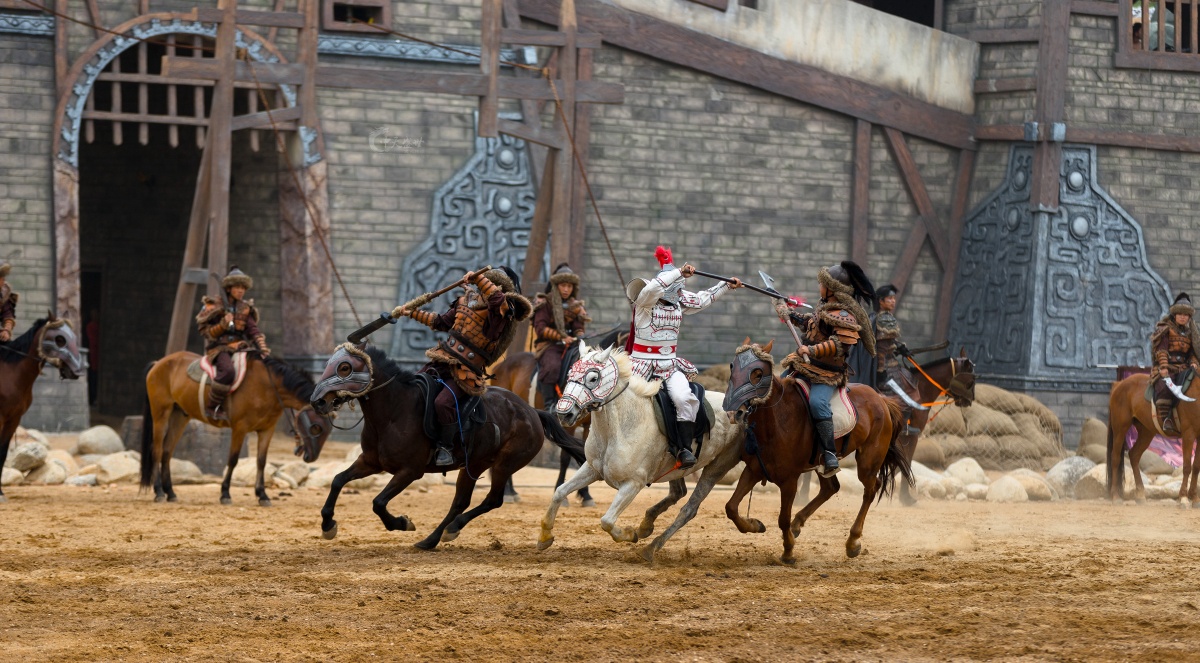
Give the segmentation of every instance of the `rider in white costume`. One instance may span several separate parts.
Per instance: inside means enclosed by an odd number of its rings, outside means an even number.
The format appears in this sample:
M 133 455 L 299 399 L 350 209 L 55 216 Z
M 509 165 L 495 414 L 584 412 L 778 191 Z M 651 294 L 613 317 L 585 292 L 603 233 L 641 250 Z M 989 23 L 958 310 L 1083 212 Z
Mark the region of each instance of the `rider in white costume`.
M 670 250 L 659 245 L 655 254 L 660 264 L 660 272 L 653 280 L 635 279 L 626 286 L 626 293 L 635 306 L 632 332 L 626 347 L 631 356 L 634 373 L 648 380 L 664 380 L 668 394 L 675 406 L 680 439 L 690 441 L 694 435 L 694 427 L 700 404 L 688 383 L 698 371 L 692 363 L 675 354 L 683 315 L 696 313 L 710 305 L 727 290 L 742 287 L 741 282 L 735 278 L 729 283 L 722 282 L 710 288 L 697 292 L 683 290 L 684 280 L 695 274 L 695 267 L 685 263 L 682 269 L 674 267 Z M 696 459 L 686 443 L 672 451 L 684 469 L 694 466 Z

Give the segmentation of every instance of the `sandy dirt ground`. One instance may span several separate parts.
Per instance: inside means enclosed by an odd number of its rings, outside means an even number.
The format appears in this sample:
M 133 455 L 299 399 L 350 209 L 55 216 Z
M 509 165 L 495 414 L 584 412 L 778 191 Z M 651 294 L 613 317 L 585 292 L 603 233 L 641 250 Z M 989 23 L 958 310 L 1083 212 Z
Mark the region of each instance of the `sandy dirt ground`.
M 552 471 L 530 468 L 516 478 L 523 500 L 475 520 L 457 540 L 428 553 L 411 547 L 441 519 L 452 498 L 452 485 L 405 493 L 393 500 L 392 513 L 414 517 L 418 532 L 386 532 L 371 510 L 372 493 L 343 494 L 338 506 L 339 536 L 330 542 L 319 537 L 319 513 L 325 490 L 272 491 L 274 507 L 257 507 L 251 489 L 234 489 L 234 506 L 221 507 L 215 485 L 181 486 L 177 504 L 155 504 L 134 486 L 96 488 L 12 486 L 0 511 L 0 659 L 5 661 L 142 660 L 319 661 L 467 659 L 476 660 L 689 660 L 694 661 L 861 660 L 1196 660 L 1200 653 L 1200 592 L 1194 575 L 1200 514 L 1163 503 L 1135 506 L 1066 502 L 1007 505 L 955 502 L 877 505 L 868 517 L 862 557 L 847 560 L 843 545 L 859 499 L 839 496 L 818 512 L 799 538 L 795 568 L 778 563 L 777 493 L 756 493 L 751 513 L 769 524 L 767 534 L 740 535 L 722 512 L 730 488 L 720 487 L 650 567 L 636 554 L 642 544 L 616 544 L 597 526 L 601 510 L 572 506 L 561 511 L 552 549 L 536 552 L 537 527 L 551 494 Z M 665 488 L 645 490 L 622 521 L 633 525 Z M 604 509 L 615 492 L 601 484 L 593 492 Z M 660 532 L 677 511 L 660 518 Z

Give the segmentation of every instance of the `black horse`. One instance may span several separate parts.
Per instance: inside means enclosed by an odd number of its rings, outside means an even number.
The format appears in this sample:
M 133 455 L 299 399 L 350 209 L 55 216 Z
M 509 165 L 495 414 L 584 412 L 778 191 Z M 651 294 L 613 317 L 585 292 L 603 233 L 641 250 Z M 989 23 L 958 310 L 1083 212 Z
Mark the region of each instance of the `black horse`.
M 373 501 L 373 509 L 388 530 L 415 531 L 415 527 L 407 516 L 393 517 L 386 508 L 389 502 L 415 480 L 427 473 L 449 469 L 433 465 L 434 442 L 425 432 L 426 381 L 424 377 L 404 370 L 378 349 L 345 342 L 330 359 L 312 395 L 312 404 L 319 413 L 326 413 L 352 399 L 360 400 L 364 425 L 361 437 L 362 453 L 351 467 L 335 476 L 322 512 L 322 533 L 327 540 L 336 537 L 337 524 L 333 517 L 338 495 L 347 482 L 385 471 L 394 474 L 391 480 Z M 502 505 L 504 487 L 511 475 L 535 458 L 546 436 L 581 462 L 585 461 L 582 442 L 566 433 L 553 414 L 536 410 L 507 389 L 489 388 L 482 397 L 486 420 L 466 435 L 465 445 L 455 449 L 455 468 L 460 468 L 453 502 L 445 518 L 429 536 L 414 545 L 420 549 L 432 549 L 441 541 L 452 541 L 472 519 Z M 480 505 L 465 513 L 478 478 L 490 468 L 493 485 Z

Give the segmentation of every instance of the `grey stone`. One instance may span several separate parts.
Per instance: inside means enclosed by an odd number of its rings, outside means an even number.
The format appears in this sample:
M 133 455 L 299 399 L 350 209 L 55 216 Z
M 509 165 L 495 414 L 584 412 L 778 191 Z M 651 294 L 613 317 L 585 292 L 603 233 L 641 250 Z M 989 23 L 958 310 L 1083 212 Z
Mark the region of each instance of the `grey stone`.
M 917 495 L 923 498 L 934 500 L 942 500 L 946 498 L 947 492 L 941 481 L 940 477 L 936 479 L 923 477 L 917 477 L 915 487 Z
M 983 469 L 975 459 L 967 457 L 950 464 L 946 469 L 944 476 L 958 478 L 964 485 L 977 484 L 982 484 L 987 485 L 989 481 L 987 476 Z
M 277 470 L 276 475 L 285 474 L 292 478 L 294 482 L 298 485 L 303 483 L 310 473 L 310 470 L 307 464 L 299 460 L 295 460 L 284 464 Z
M 77 451 L 78 455 L 93 454 L 108 455 L 123 451 L 125 446 L 116 431 L 107 426 L 96 426 L 83 431 L 79 434 Z
M 1171 475 L 1174 471 L 1174 467 L 1155 452 L 1147 449 L 1142 455 L 1139 461 L 1139 467 L 1141 471 L 1149 475 Z
M 79 469 L 79 465 L 71 455 L 67 451 L 60 449 L 52 449 L 48 451 L 47 462 L 54 461 L 59 462 L 67 471 L 69 475 L 77 473 Z
M 170 462 L 170 470 L 172 481 L 189 482 L 198 479 L 202 476 L 202 471 L 196 464 L 190 461 L 173 457 Z
M 1044 477 L 1039 473 L 1029 469 L 1023 468 L 1010 472 L 1007 476 L 1015 479 L 1023 486 L 1030 501 L 1051 501 L 1057 498 L 1057 493 Z
M 64 482 L 65 485 L 74 486 L 97 486 L 97 475 L 90 473 L 86 474 L 81 474 L 69 477 Z
M 997 480 L 989 485 L 986 500 L 990 502 L 1011 503 L 1028 501 L 1029 497 L 1022 483 L 1015 478 L 1007 475 Z
M 942 478 L 941 482 L 948 498 L 954 498 L 965 492 L 965 483 L 956 477 L 947 476 Z
M 1073 456 L 1062 460 L 1051 468 L 1046 475 L 1046 479 L 1062 497 L 1073 497 L 1076 483 L 1089 471 L 1096 466 L 1096 463 L 1082 456 Z
M 4 465 L 22 472 L 27 472 L 41 466 L 45 461 L 48 454 L 47 448 L 34 442 L 29 442 L 21 445 L 11 452 Z
M 124 453 L 115 453 L 104 457 L 98 464 L 97 482 L 101 484 L 120 483 L 132 483 L 140 480 L 140 463 Z
M 0 472 L 0 485 L 5 486 L 18 485 L 24 482 L 24 473 L 9 467 L 4 467 Z
M 251 460 L 248 462 L 239 462 L 233 472 L 231 482 L 233 486 L 244 487 L 255 487 L 257 479 L 257 460 Z M 264 468 L 264 485 L 276 473 L 277 467 L 271 463 L 267 463 Z
M 25 483 L 33 485 L 57 485 L 62 484 L 69 474 L 65 466 L 59 460 L 49 460 L 37 468 L 30 471 L 25 478 Z

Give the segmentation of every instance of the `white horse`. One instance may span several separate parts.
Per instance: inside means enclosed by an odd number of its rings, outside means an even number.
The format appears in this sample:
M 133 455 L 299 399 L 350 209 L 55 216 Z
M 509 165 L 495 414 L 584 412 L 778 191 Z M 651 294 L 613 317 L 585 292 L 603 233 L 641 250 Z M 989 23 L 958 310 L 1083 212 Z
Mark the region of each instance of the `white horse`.
M 601 526 L 616 541 L 638 541 L 653 533 L 655 519 L 685 495 L 684 470 L 676 469 L 676 459 L 669 453 L 666 436 L 656 427 L 653 397 L 663 385 L 658 381 L 649 381 L 632 374 L 630 357 L 623 352 L 610 347 L 604 351 L 581 348 L 581 359 L 571 367 L 566 388 L 556 407 L 556 413 L 569 427 L 588 411 L 592 411 L 591 428 L 585 444 L 586 463 L 566 482 L 557 489 L 541 525 L 538 548 L 544 550 L 554 543 L 553 527 L 558 509 L 571 493 L 600 479 L 619 491 L 608 511 L 601 519 Z M 696 465 L 686 472 L 703 471 L 692 495 L 669 528 L 643 549 L 642 556 L 652 563 L 654 555 L 674 533 L 694 517 L 699 507 L 718 479 L 725 475 L 739 460 L 743 436 L 741 427 L 730 422 L 721 409 L 724 393 L 706 392 L 706 400 L 713 406 L 714 426 L 702 444 Z M 650 508 L 636 531 L 617 525 L 617 519 L 644 487 L 661 480 L 671 483 L 668 496 Z

